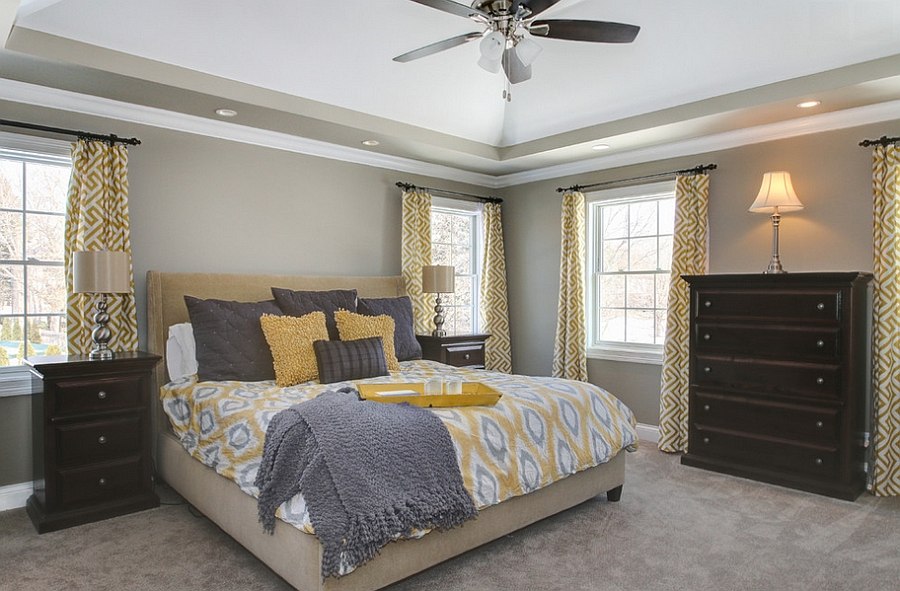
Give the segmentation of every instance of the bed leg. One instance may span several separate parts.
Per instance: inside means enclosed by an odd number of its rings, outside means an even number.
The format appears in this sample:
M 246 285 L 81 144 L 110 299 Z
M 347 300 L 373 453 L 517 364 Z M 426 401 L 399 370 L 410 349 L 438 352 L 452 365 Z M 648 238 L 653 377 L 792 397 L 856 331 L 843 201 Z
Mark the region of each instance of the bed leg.
M 623 490 L 623 484 L 616 487 L 607 491 L 606 495 L 609 502 L 616 502 L 620 501 Z

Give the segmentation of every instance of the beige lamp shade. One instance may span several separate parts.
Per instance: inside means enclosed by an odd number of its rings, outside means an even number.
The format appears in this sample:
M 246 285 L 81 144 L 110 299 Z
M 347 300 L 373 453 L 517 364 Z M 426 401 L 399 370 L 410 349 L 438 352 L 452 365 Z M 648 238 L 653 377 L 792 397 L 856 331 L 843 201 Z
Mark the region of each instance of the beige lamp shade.
M 777 171 L 764 173 L 760 191 L 748 211 L 759 213 L 767 213 L 771 214 L 776 212 L 781 213 L 800 210 L 804 208 L 797 196 L 792 186 L 790 174 L 784 171 Z
M 453 266 L 447 265 L 431 265 L 422 267 L 422 289 L 424 293 L 453 293 L 455 290 L 455 270 Z
M 123 251 L 76 251 L 73 258 L 73 292 L 78 293 L 130 293 L 131 289 L 129 273 L 129 255 Z

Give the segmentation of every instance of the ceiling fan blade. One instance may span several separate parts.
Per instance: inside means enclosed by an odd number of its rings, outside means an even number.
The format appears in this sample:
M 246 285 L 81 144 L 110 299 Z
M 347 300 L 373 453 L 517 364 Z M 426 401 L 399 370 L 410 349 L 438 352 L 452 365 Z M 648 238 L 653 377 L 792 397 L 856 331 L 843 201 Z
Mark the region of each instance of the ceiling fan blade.
M 428 45 L 394 57 L 393 61 L 404 63 L 431 55 L 463 44 L 472 40 L 482 38 L 482 33 L 476 32 L 464 34 L 437 42 Z
M 467 18 L 475 16 L 481 16 L 490 19 L 490 15 L 479 9 L 450 0 L 411 0 L 414 2 L 439 10 Z
M 540 20 L 532 22 L 529 31 L 534 34 L 550 38 L 592 42 L 615 43 L 632 43 L 640 30 L 640 26 L 612 22 L 577 20 L 561 20 Z
M 508 79 L 511 84 L 517 84 L 529 80 L 532 75 L 532 71 L 531 66 L 526 66 L 518 56 L 514 48 L 510 48 L 505 50 L 502 60 L 503 69 Z
M 513 5 L 512 12 L 515 13 L 520 5 L 524 6 L 531 11 L 530 16 L 535 16 L 558 3 L 561 0 L 515 0 Z

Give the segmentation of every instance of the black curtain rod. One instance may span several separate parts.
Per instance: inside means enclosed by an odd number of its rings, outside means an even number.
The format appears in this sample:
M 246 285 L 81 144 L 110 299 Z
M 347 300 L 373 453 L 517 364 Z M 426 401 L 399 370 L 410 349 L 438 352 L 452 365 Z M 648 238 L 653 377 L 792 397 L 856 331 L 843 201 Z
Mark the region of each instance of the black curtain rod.
M 13 127 L 59 134 L 75 136 L 79 139 L 85 139 L 103 141 L 113 145 L 117 143 L 132 145 L 140 145 L 141 141 L 136 138 L 121 138 L 113 134 L 107 135 L 40 125 L 15 121 L 0 119 L 0 126 L 9 127 Z
M 467 200 L 474 200 L 485 203 L 494 203 L 499 204 L 503 202 L 503 199 L 492 197 L 485 197 L 477 195 L 453 191 L 435 188 L 418 186 L 416 185 L 399 181 L 396 186 L 406 191 L 418 189 L 445 196 Z
M 892 137 L 882 136 L 881 138 L 874 140 L 867 139 L 860 142 L 859 145 L 861 147 L 869 147 L 875 145 L 888 146 L 886 145 L 894 144 L 900 142 L 900 137 Z
M 576 191 L 580 191 L 586 189 L 615 185 L 643 180 L 681 175 L 696 174 L 700 174 L 717 168 L 717 164 L 706 164 L 687 169 L 672 171 L 616 180 L 600 182 L 586 185 L 574 185 L 570 187 L 563 187 L 557 188 L 557 192 Z

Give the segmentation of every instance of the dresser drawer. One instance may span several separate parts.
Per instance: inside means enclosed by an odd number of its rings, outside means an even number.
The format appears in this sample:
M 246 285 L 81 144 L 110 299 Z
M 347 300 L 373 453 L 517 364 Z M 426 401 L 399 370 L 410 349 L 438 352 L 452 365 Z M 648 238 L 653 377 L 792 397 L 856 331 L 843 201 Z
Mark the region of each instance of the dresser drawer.
M 835 323 L 840 320 L 841 293 L 839 289 L 815 291 L 807 290 L 732 290 L 698 289 L 695 300 L 695 314 L 698 319 L 729 317 L 746 318 L 786 319 L 792 321 L 818 321 Z
M 837 362 L 840 354 L 840 328 L 792 327 L 703 323 L 698 322 L 695 326 L 695 352 L 699 355 L 704 354 L 727 353 L 757 357 L 780 358 Z
M 838 441 L 838 427 L 840 423 L 840 409 L 833 407 L 819 407 L 759 401 L 702 391 L 698 391 L 693 398 L 690 415 L 695 423 L 706 428 L 720 428 L 725 430 L 742 432 L 752 435 L 767 435 L 804 442 L 836 445 Z
M 770 361 L 747 358 L 727 358 L 698 355 L 695 360 L 693 383 L 705 387 L 715 386 L 745 390 L 747 395 L 762 394 L 772 394 L 810 397 L 833 400 L 841 398 L 841 375 L 840 366 Z
M 81 380 L 60 380 L 55 383 L 55 399 L 54 416 L 66 415 L 141 407 L 141 376 L 134 375 L 103 379 Z
M 835 478 L 839 460 L 838 448 L 831 446 L 816 447 L 796 444 L 783 440 L 772 438 L 756 437 L 717 430 L 694 423 L 689 444 L 689 453 L 701 457 L 711 457 L 731 460 L 737 465 L 745 465 L 749 467 L 764 467 L 769 470 L 776 470 L 824 478 Z
M 58 477 L 60 502 L 64 506 L 69 506 L 112 499 L 138 491 L 141 487 L 142 461 L 139 457 L 129 461 L 108 464 L 101 466 L 80 469 L 60 470 Z
M 446 347 L 445 362 L 449 365 L 458 367 L 471 366 L 484 366 L 484 343 L 474 343 L 472 344 L 467 344 L 451 345 Z
M 91 463 L 135 455 L 139 454 L 142 438 L 140 414 L 109 420 L 64 424 L 55 426 L 58 461 L 60 465 L 67 465 Z

